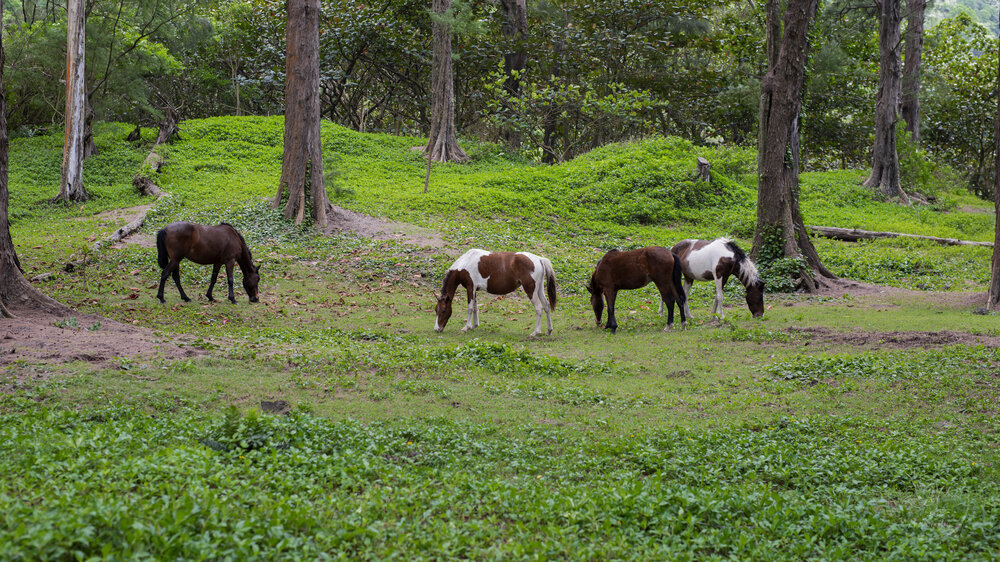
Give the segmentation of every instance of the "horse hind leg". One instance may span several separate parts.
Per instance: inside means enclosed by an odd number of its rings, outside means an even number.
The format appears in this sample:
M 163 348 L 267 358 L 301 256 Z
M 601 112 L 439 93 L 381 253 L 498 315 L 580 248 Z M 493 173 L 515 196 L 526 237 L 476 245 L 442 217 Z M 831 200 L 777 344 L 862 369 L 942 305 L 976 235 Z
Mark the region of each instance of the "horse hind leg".
M 182 287 L 179 272 L 179 261 L 175 262 L 172 261 L 171 263 L 173 267 L 171 275 L 179 292 L 181 297 L 184 302 L 190 302 L 191 299 L 187 296 Z M 172 268 L 169 264 L 167 269 Z
M 207 299 L 211 302 L 214 302 L 213 294 L 213 290 L 216 283 L 221 268 L 221 264 L 215 264 L 213 268 L 209 286 L 206 295 Z
M 529 299 L 535 309 L 536 315 L 536 323 L 534 332 L 530 335 L 533 337 L 541 335 L 542 315 L 544 313 L 547 319 L 548 329 L 548 334 L 551 335 L 553 328 L 550 313 L 550 308 L 544 293 L 544 287 L 540 284 L 536 284 L 535 294 L 529 294 Z

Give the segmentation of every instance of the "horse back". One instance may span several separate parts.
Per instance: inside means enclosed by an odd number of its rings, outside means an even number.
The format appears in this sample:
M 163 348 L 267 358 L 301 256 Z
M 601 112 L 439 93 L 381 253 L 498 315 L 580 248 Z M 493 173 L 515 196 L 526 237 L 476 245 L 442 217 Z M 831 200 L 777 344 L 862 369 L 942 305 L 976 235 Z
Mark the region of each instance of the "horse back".
M 625 251 L 609 251 L 597 265 L 593 278 L 599 286 L 617 290 L 628 290 L 641 288 L 651 282 L 664 278 L 669 279 L 672 273 L 674 260 L 671 251 L 666 248 L 657 246 Z
M 533 275 L 535 268 L 533 260 L 523 253 L 507 252 L 494 252 L 480 257 L 478 264 L 478 272 L 481 278 L 485 280 L 485 288 L 488 293 L 497 295 L 511 293 L 523 284 L 530 295 L 534 289 L 534 282 Z
M 243 248 L 242 239 L 232 226 L 225 224 L 217 226 L 207 226 L 189 222 L 175 222 L 165 227 L 165 243 L 168 254 L 172 260 L 186 259 L 201 265 L 226 263 L 234 261 L 241 255 Z

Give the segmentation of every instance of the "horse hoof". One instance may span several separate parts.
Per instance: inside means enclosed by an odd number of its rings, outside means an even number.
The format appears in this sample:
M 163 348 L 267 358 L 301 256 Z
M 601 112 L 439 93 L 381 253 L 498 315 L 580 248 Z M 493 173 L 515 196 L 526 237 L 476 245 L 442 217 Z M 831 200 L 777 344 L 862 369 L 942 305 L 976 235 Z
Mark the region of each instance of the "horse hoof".
M 186 297 L 182 297 L 182 300 L 185 302 L 190 302 L 191 300 L 190 298 Z
M 664 329 L 663 331 L 667 332 L 672 331 L 672 325 L 670 325 L 668 324 Z

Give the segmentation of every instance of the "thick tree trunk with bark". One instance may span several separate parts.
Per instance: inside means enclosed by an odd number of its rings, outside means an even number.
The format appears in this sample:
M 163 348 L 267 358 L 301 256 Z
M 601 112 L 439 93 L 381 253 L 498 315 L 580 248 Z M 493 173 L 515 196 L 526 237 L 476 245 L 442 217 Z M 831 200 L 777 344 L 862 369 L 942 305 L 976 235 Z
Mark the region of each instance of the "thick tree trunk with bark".
M 433 23 L 433 52 L 431 94 L 432 98 L 430 131 L 427 149 L 431 159 L 438 162 L 462 162 L 468 160 L 468 156 L 458 144 L 455 123 L 455 110 L 451 36 L 450 26 L 447 21 L 451 0 L 432 0 L 432 7 L 435 17 Z
M 761 84 L 760 127 L 758 150 L 758 191 L 757 222 L 753 245 L 753 255 L 759 259 L 802 258 L 809 267 L 800 273 L 799 286 L 806 291 L 816 291 L 814 272 L 827 277 L 834 277 L 822 264 L 804 226 L 798 204 L 798 122 L 808 46 L 808 28 L 817 8 L 818 0 L 790 0 L 784 16 L 784 28 L 782 32 L 778 0 L 769 0 L 767 6 L 767 37 L 769 69 Z
M 55 313 L 65 311 L 65 306 L 42 294 L 25 279 L 10 233 L 9 212 L 9 195 L 8 182 L 9 148 L 6 113 L 7 105 L 3 81 L 4 51 L 0 36 L 0 317 L 13 317 L 12 309 L 25 308 L 40 309 Z M 0 14 L 3 10 L 3 1 L 0 0 Z
M 992 256 L 991 269 L 991 280 L 988 291 L 986 307 L 990 310 L 1000 311 L 1000 95 L 997 95 L 997 118 L 995 122 L 995 151 L 994 198 L 996 215 L 995 228 L 995 239 Z M 998 93 L 1000 93 L 1000 61 L 998 61 Z
M 921 72 L 921 61 L 926 4 L 926 0 L 906 0 L 906 14 L 907 26 L 904 35 L 905 48 L 902 81 L 902 93 L 901 114 L 905 124 L 905 131 L 910 132 L 913 142 L 919 144 L 920 140 L 920 105 L 919 100 Z
M 85 8 L 83 0 L 69 0 L 68 5 L 67 59 L 64 156 L 60 188 L 55 200 L 85 201 L 90 198 L 83 185 L 82 171 L 85 143 L 85 124 L 88 106 L 86 97 L 84 64 L 85 52 Z
M 900 13 L 900 0 L 880 0 L 880 59 L 879 90 L 875 110 L 876 126 L 873 150 L 873 162 L 871 175 L 863 182 L 866 187 L 880 190 L 887 199 L 898 198 L 905 204 L 909 204 L 909 199 L 902 189 L 900 181 L 900 169 L 896 145 L 896 127 L 901 96 Z
M 277 194 L 272 204 L 276 208 L 280 206 L 287 191 L 287 200 L 284 207 L 284 216 L 301 224 L 307 207 L 311 204 L 314 223 L 317 228 L 326 228 L 329 203 L 323 176 L 321 136 L 321 111 L 319 95 L 319 0 L 289 0 L 286 33 L 287 48 L 286 61 L 285 114 L 284 147 L 281 178 Z
M 526 0 L 500 0 L 504 16 L 502 32 L 506 39 L 516 45 L 516 49 L 504 55 L 504 71 L 506 76 L 504 84 L 504 88 L 507 95 L 513 98 L 520 94 L 520 73 L 526 68 L 527 54 L 522 43 L 527 35 L 528 28 Z M 509 146 L 516 147 L 520 146 L 520 135 L 511 129 L 507 129 L 501 133 Z

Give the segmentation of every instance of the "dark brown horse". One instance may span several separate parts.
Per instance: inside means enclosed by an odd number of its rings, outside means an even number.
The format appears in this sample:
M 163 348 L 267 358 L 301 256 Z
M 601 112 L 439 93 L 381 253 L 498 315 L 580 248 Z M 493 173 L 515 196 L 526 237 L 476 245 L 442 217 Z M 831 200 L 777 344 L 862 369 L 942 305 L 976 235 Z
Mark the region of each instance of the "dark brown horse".
M 180 285 L 179 264 L 182 259 L 186 258 L 195 263 L 204 265 L 213 264 L 212 276 L 206 295 L 209 301 L 214 301 L 212 294 L 221 267 L 225 264 L 228 283 L 228 299 L 235 304 L 233 277 L 234 264 L 238 264 L 243 274 L 243 285 L 251 303 L 258 301 L 259 266 L 253 264 L 251 252 L 241 234 L 232 226 L 226 223 L 221 223 L 217 226 L 208 226 L 187 222 L 175 222 L 158 231 L 156 239 L 158 255 L 158 264 L 162 270 L 157 296 L 161 303 L 165 302 L 164 295 L 164 287 L 167 277 L 172 275 L 181 297 L 185 302 L 190 300 Z
M 685 309 L 686 297 L 682 284 L 682 270 L 679 258 L 668 249 L 663 247 L 649 247 L 627 251 L 610 250 L 598 263 L 587 288 L 591 295 L 591 302 L 595 315 L 597 325 L 600 325 L 605 300 L 607 301 L 608 317 L 606 328 L 616 333 L 617 323 L 614 310 L 616 295 L 619 290 L 638 289 L 652 282 L 658 287 L 662 301 L 668 305 L 668 319 L 667 330 L 672 328 L 675 301 L 679 304 L 682 327 L 686 325 Z
M 462 332 L 479 326 L 477 292 L 484 289 L 488 294 L 501 295 L 515 291 L 519 287 L 523 287 L 536 311 L 536 325 L 532 336 L 540 335 L 543 311 L 548 323 L 548 335 L 553 331 L 550 310 L 555 310 L 557 298 L 555 274 L 550 260 L 528 252 L 491 252 L 472 248 L 455 261 L 446 274 L 435 310 L 436 316 L 435 330 L 439 332 L 444 329 L 452 313 L 452 302 L 459 286 L 466 288 L 468 299 L 467 320 Z

